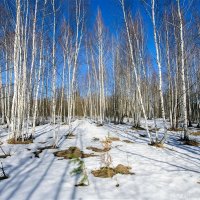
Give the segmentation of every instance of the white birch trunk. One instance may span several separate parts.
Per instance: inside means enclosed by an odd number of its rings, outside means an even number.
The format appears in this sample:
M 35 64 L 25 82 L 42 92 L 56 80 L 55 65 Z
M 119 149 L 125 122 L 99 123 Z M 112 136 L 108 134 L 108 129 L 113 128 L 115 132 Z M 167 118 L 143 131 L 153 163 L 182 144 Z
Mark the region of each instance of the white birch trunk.
M 162 114 L 164 129 L 164 136 L 161 141 L 161 143 L 164 143 L 166 139 L 167 135 L 167 129 L 165 115 L 164 102 L 163 97 L 162 80 L 162 74 L 161 65 L 160 54 L 158 42 L 156 26 L 155 17 L 155 9 L 154 11 L 155 6 L 155 2 L 156 1 L 152 0 L 152 21 L 153 25 L 154 39 L 156 51 L 156 59 L 158 67 L 159 79 L 159 90 L 161 105 Z
M 149 138 L 151 143 L 153 142 L 151 134 L 149 131 L 147 119 L 146 112 L 144 106 L 142 97 L 141 93 L 141 89 L 139 84 L 137 71 L 136 68 L 134 61 L 133 49 L 131 40 L 130 33 L 127 21 L 125 9 L 124 4 L 124 0 L 120 0 L 122 7 L 123 14 L 126 28 L 126 31 L 127 33 L 129 46 L 131 59 L 132 66 L 134 70 L 134 74 L 135 76 L 137 89 L 138 91 L 140 104 L 142 108 L 143 116 L 144 114 L 145 123 L 147 134 Z
M 186 94 L 185 77 L 185 63 L 184 50 L 184 46 L 183 29 L 183 23 L 182 16 L 180 8 L 180 4 L 179 0 L 177 0 L 178 8 L 179 23 L 180 27 L 179 26 L 180 34 L 181 52 L 181 71 L 180 69 L 182 84 L 182 105 L 181 103 L 182 111 L 183 122 L 184 134 L 184 139 L 187 140 L 189 139 L 187 123 L 187 109 L 186 98 Z

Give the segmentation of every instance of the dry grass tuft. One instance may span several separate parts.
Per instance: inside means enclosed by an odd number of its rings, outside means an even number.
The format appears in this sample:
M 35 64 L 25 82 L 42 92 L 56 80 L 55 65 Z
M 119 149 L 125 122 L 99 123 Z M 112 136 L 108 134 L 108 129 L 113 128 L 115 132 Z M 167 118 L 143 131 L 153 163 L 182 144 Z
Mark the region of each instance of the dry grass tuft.
M 69 147 L 68 149 L 59 151 L 54 153 L 54 155 L 58 157 L 62 157 L 66 159 L 80 158 L 84 158 L 96 156 L 97 155 L 91 154 L 86 154 L 78 148 L 76 147 Z
M 114 176 L 115 174 L 116 176 L 116 173 L 113 168 L 107 167 L 101 167 L 101 168 L 97 170 L 93 170 L 91 173 L 96 177 L 105 178 L 110 178 Z
M 108 137 L 108 140 L 111 141 L 119 141 L 121 140 L 117 137 Z
M 195 140 L 190 140 L 192 139 L 188 140 L 187 140 L 183 142 L 183 145 L 198 146 L 200 146 L 200 143 Z
M 69 134 L 67 137 L 67 139 L 74 139 L 75 137 L 75 135 L 73 134 Z
M 122 165 L 123 164 L 118 164 L 116 168 L 115 166 L 115 172 L 121 174 L 135 174 L 131 172 L 130 173 L 131 167 Z
M 102 149 L 95 147 L 89 146 L 91 147 L 87 147 L 88 150 L 91 150 L 95 152 L 108 152 L 111 148 L 112 141 L 119 141 L 121 140 L 117 137 L 105 137 L 105 139 L 101 141 L 103 147 Z
M 15 138 L 10 138 L 12 139 L 8 139 L 7 142 L 9 144 L 28 144 L 33 143 L 33 140 L 32 139 L 23 141 L 21 140 L 15 140 Z
M 114 168 L 108 167 L 101 167 L 101 168 L 97 170 L 93 170 L 92 173 L 95 177 L 106 178 L 110 178 L 117 174 L 128 174 L 132 175 L 135 173 L 130 172 L 131 167 L 125 166 L 121 164 L 118 164 L 120 165 L 116 165 L 118 166 Z
M 169 131 L 178 132 L 183 131 L 183 128 L 168 128 L 167 130 Z
M 196 131 L 198 132 L 191 132 L 190 135 L 196 136 L 200 136 L 200 131 Z
M 106 152 L 110 150 L 112 148 L 104 148 L 102 149 L 90 146 L 91 147 L 87 147 L 86 149 L 91 150 L 95 152 Z
M 123 140 L 123 142 L 128 143 L 134 143 L 128 140 Z
M 164 148 L 164 145 L 162 143 L 158 142 L 152 142 L 154 143 L 149 143 L 148 145 L 157 147 L 158 148 Z

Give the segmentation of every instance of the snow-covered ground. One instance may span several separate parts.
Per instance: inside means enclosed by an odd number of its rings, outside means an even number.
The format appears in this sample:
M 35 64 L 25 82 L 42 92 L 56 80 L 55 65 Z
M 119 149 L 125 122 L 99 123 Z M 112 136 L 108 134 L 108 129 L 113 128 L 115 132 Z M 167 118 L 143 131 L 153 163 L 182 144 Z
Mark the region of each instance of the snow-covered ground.
M 94 177 L 91 171 L 97 169 L 101 166 L 101 161 L 100 156 L 85 158 L 84 160 L 90 184 L 84 187 L 74 187 L 78 180 L 77 176 L 73 176 L 69 173 L 74 169 L 75 165 L 68 160 L 55 157 L 53 152 L 57 150 L 50 149 L 46 149 L 39 154 L 39 158 L 35 157 L 33 153 L 37 148 L 47 146 L 52 144 L 53 128 L 48 124 L 37 127 L 36 138 L 32 144 L 22 145 L 10 145 L 6 143 L 7 136 L 5 131 L 1 127 L 0 134 L 0 139 L 3 143 L 2 147 L 5 152 L 10 152 L 11 156 L 1 159 L 9 178 L 0 182 L 0 200 L 27 200 L 31 199 L 36 200 L 54 200 L 58 199 L 62 200 L 73 199 L 165 199 L 200 199 L 200 159 L 200 147 L 182 145 L 177 140 L 179 136 L 178 133 L 169 132 L 168 141 L 164 148 L 157 148 L 148 145 L 148 138 L 140 137 L 140 134 L 144 131 L 137 131 L 130 129 L 131 125 L 118 125 L 108 124 L 98 127 L 89 120 L 76 120 L 73 124 L 73 133 L 76 137 L 69 139 L 63 137 L 68 131 L 68 126 L 64 125 L 60 126 L 59 133 L 59 149 L 65 149 L 71 146 L 77 146 L 86 153 L 93 153 L 85 147 L 92 146 L 102 148 L 101 142 L 92 140 L 94 137 L 102 140 L 107 136 L 119 137 L 121 141 L 113 141 L 110 153 L 113 162 L 113 166 L 120 164 L 127 165 L 132 167 L 131 171 L 136 175 L 124 175 L 118 174 L 111 178 L 100 178 Z M 134 143 L 127 143 L 122 140 L 129 140 Z M 120 187 L 115 187 L 118 181 Z M 0 150 L 0 155 L 4 154 Z M 148 122 L 151 126 L 152 121 Z M 157 127 L 161 126 L 160 122 Z M 94 153 L 99 155 L 102 153 Z

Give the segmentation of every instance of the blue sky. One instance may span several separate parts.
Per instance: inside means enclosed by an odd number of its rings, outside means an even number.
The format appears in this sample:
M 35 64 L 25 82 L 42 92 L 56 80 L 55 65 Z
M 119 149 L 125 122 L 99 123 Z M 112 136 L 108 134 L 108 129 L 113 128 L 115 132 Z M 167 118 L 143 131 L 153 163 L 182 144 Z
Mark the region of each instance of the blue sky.
M 119 33 L 119 29 L 123 26 L 124 22 L 122 11 L 122 9 L 120 5 L 119 0 L 89 0 L 88 10 L 87 27 L 89 31 L 93 31 L 97 13 L 97 9 L 99 8 L 101 10 L 102 14 L 103 21 L 110 34 L 110 36 Z M 141 3 L 143 1 L 139 0 L 126 0 L 126 4 L 128 2 L 132 12 L 132 16 L 134 17 L 134 15 L 138 12 L 139 12 L 143 20 L 144 24 L 144 31 L 145 37 L 147 44 L 145 51 L 146 51 L 151 55 L 153 67 L 157 72 L 157 67 L 155 58 L 156 56 L 155 48 L 154 43 L 153 31 L 151 19 L 146 10 L 145 6 Z M 184 16 L 186 17 L 190 17 L 192 12 L 191 8 L 187 10 L 190 4 L 190 0 L 180 0 L 181 7 L 184 8 Z M 157 0 L 156 3 L 156 12 L 157 10 L 161 11 L 164 7 L 165 6 L 169 5 L 169 2 L 174 1 L 176 4 L 176 0 Z M 87 67 L 83 61 L 81 68 L 80 66 L 80 71 L 82 71 L 81 76 L 87 72 Z M 191 0 L 193 5 L 193 8 L 199 7 L 200 3 L 200 0 Z M 81 52 L 81 57 L 83 58 L 85 54 L 84 49 L 83 50 L 82 54 Z M 160 20 L 160 16 L 156 16 L 156 21 Z M 67 7 L 63 7 L 64 11 Z M 70 0 L 69 3 L 74 0 Z M 150 8 L 149 6 L 149 11 L 151 11 Z M 150 2 L 150 0 L 147 1 Z
M 90 19 L 89 26 L 91 26 L 92 27 L 95 21 L 96 16 L 98 7 L 101 9 L 103 20 L 105 25 L 109 30 L 110 33 L 115 35 L 117 31 L 116 30 L 118 27 L 119 29 L 123 22 L 124 23 L 123 19 L 122 10 L 121 8 L 118 0 L 90 0 L 90 4 L 91 14 L 92 18 Z M 129 0 L 130 6 L 131 7 L 133 16 L 134 16 L 137 11 L 139 11 L 142 17 L 145 24 L 145 36 L 147 40 L 147 49 L 154 57 L 155 53 L 154 42 L 153 36 L 153 32 L 151 20 L 145 9 L 144 5 L 142 4 L 140 0 Z

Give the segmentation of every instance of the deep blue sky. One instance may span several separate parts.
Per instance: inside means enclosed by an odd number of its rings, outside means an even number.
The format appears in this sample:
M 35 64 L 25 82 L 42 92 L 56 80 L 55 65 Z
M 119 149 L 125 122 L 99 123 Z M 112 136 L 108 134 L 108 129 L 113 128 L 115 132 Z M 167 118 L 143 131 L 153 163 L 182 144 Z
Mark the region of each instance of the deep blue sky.
M 90 15 L 92 16 L 89 22 L 89 27 L 90 25 L 91 29 L 94 24 L 97 12 L 97 9 L 100 8 L 105 26 L 108 28 L 109 32 L 115 35 L 117 31 L 118 28 L 120 28 L 124 22 L 123 16 L 122 13 L 122 9 L 120 5 L 118 0 L 90 0 Z M 142 4 L 140 0 L 129 0 L 129 4 L 131 8 L 133 16 L 135 15 L 137 11 L 139 11 L 142 17 L 145 24 L 145 36 L 147 40 L 147 49 L 154 57 L 155 53 L 152 25 L 151 20 L 148 14 L 145 9 L 144 5 Z
M 120 32 L 119 30 L 124 24 L 122 9 L 119 0 L 89 0 L 88 10 L 87 25 L 88 30 L 92 32 L 94 30 L 94 26 L 97 14 L 98 7 L 101 11 L 104 24 L 108 30 L 110 34 L 115 35 Z M 145 7 L 141 0 L 125 0 L 132 12 L 133 18 L 138 11 L 143 19 L 144 25 L 144 30 L 145 38 L 147 43 L 147 47 L 145 50 L 151 55 L 153 67 L 157 72 L 157 67 L 155 58 L 156 56 L 154 42 L 153 31 L 151 19 L 147 12 Z M 184 8 L 184 17 L 191 18 L 192 9 L 194 8 L 196 12 L 200 11 L 200 0 L 180 0 L 181 8 Z M 161 13 L 163 8 L 171 2 L 177 3 L 176 0 L 156 0 L 156 11 L 160 11 L 157 13 Z M 80 70 L 82 71 L 81 76 L 87 71 L 87 66 L 83 63 Z M 156 21 L 161 20 L 160 16 L 156 16 Z M 192 2 L 192 7 L 189 6 L 191 2 Z M 69 3 L 74 0 L 68 0 Z M 64 5 L 63 9 L 65 10 L 66 8 Z M 145 0 L 150 3 L 150 0 Z M 84 57 L 84 51 L 82 55 Z M 151 11 L 150 8 L 149 6 L 149 11 Z
M 117 28 L 118 28 L 124 23 L 123 19 L 122 10 L 118 0 L 90 0 L 90 20 L 89 27 L 93 28 L 92 27 L 94 24 L 97 12 L 98 7 L 101 9 L 102 13 L 103 20 L 106 27 L 109 29 L 110 33 L 114 34 L 117 32 Z M 137 11 L 139 11 L 144 21 L 145 35 L 147 42 L 147 49 L 148 51 L 154 59 L 154 63 L 155 61 L 155 50 L 153 32 L 151 19 L 147 12 L 145 7 L 141 0 L 126 0 L 125 2 L 130 6 L 132 13 L 133 17 Z M 192 14 L 195 12 L 200 12 L 200 0 L 180 0 L 180 4 L 184 11 L 184 17 L 188 18 L 188 19 L 192 18 Z M 154 2 L 156 7 L 155 6 L 156 11 L 161 11 L 164 7 L 165 6 L 169 5 L 169 3 L 174 1 L 175 4 L 177 4 L 176 0 L 158 0 Z M 156 16 L 156 21 L 158 21 L 160 17 Z M 151 2 L 150 0 L 146 0 L 146 2 Z
M 117 36 L 115 35 L 120 33 L 120 30 L 123 25 L 124 27 L 124 20 L 121 6 L 118 0 L 90 0 L 89 7 L 88 19 L 87 24 L 89 31 L 93 31 L 97 14 L 98 7 L 101 11 L 103 20 L 105 26 L 108 30 L 110 34 L 110 36 L 112 35 Z M 144 50 L 147 51 L 151 54 L 151 57 L 155 58 L 155 52 L 153 34 L 152 25 L 151 20 L 145 9 L 144 5 L 142 5 L 140 0 L 129 0 L 125 2 L 127 2 L 131 9 L 133 17 L 138 11 L 140 13 L 145 25 L 144 26 L 145 36 L 147 44 L 147 49 Z M 82 83 L 82 79 L 83 80 L 81 76 L 87 72 L 87 65 L 83 64 L 80 69 L 81 71 L 79 79 Z M 155 63 L 155 59 L 154 59 L 153 59 L 153 67 L 157 70 Z M 112 65 L 111 60 L 109 60 L 107 64 L 108 65 Z M 110 44 L 111 46 L 111 41 Z M 112 80 L 111 78 L 110 81 Z

